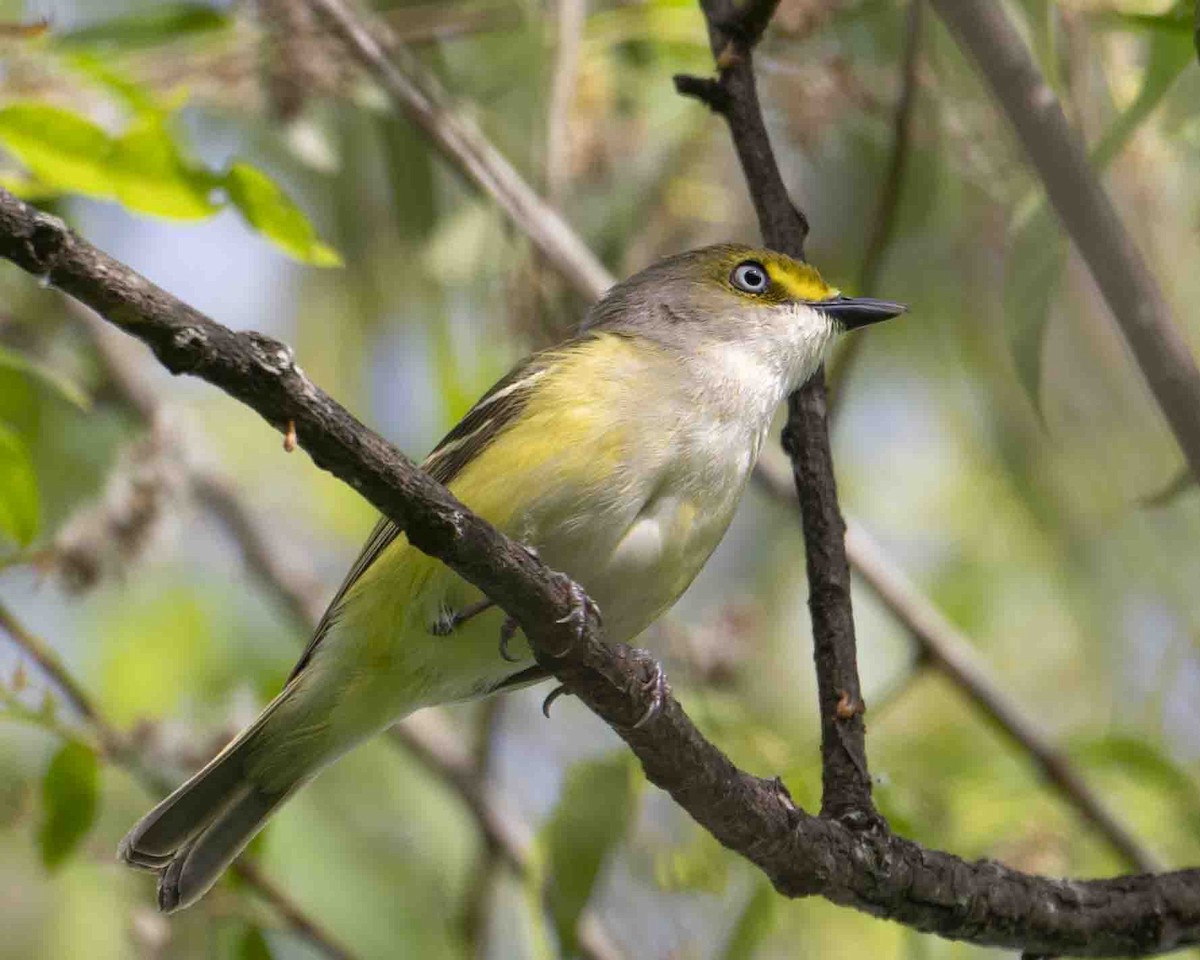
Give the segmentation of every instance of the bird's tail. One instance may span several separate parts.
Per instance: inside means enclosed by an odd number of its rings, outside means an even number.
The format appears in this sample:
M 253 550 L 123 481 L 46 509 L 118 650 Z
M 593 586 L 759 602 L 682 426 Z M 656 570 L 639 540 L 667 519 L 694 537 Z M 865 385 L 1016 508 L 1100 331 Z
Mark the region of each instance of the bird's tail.
M 273 812 L 316 770 L 305 771 L 282 783 L 273 783 L 269 789 L 254 781 L 247 761 L 258 751 L 273 714 L 295 689 L 289 685 L 256 720 L 209 763 L 141 819 L 119 844 L 118 857 L 130 865 L 159 873 L 158 908 L 168 913 L 187 907 L 203 895 L 259 831 Z

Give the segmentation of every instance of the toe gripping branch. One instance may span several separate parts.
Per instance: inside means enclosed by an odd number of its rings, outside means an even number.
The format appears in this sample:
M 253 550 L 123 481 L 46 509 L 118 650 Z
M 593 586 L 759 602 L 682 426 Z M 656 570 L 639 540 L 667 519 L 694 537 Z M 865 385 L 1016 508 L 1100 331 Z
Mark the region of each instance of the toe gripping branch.
M 635 681 L 636 691 L 649 694 L 649 701 L 643 713 L 629 729 L 640 729 L 661 714 L 670 689 L 663 666 L 646 650 L 631 647 L 622 643 L 615 646 L 617 656 L 632 663 L 648 675 L 643 680 Z M 572 603 L 570 611 L 557 623 L 573 626 L 574 640 L 562 649 L 549 654 L 556 658 L 566 656 L 572 648 L 583 640 L 590 614 L 602 622 L 601 610 L 576 582 L 568 580 L 568 588 Z M 448 636 L 469 620 L 493 608 L 495 604 L 487 597 L 457 610 L 445 610 L 428 628 L 431 635 Z M 499 630 L 499 654 L 507 662 L 519 662 L 521 658 L 510 654 L 509 645 L 519 626 L 513 617 L 506 617 Z M 548 694 L 542 703 L 542 712 L 548 719 L 553 702 L 569 692 L 565 686 L 558 685 Z

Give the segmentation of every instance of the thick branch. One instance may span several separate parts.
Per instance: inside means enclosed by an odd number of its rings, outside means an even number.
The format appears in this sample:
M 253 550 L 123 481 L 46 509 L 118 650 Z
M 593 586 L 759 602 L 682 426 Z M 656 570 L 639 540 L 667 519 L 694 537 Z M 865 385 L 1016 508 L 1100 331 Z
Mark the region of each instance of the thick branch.
M 1057 97 L 1040 73 L 1003 5 L 990 0 L 934 0 L 935 9 L 974 59 L 1042 179 L 1050 201 L 1081 254 L 1120 327 L 1147 382 L 1188 461 L 1193 477 L 1200 480 L 1200 375 L 1185 339 L 1172 321 L 1163 295 L 1088 161 L 1083 144 L 1068 123 Z
M 782 439 L 792 461 L 804 532 L 822 732 L 823 788 L 822 814 L 848 818 L 862 826 L 876 823 L 864 742 L 863 706 L 856 661 L 856 646 L 850 596 L 850 573 L 843 542 L 845 528 L 838 503 L 828 432 L 824 375 L 822 370 L 788 400 L 788 421 Z M 715 82 L 676 77 L 677 89 L 686 94 L 704 90 L 704 100 L 726 120 L 750 190 L 766 244 L 803 260 L 808 223 L 792 202 L 776 163 L 762 116 L 753 69 L 752 45 L 769 19 L 773 4 L 751 3 L 737 8 L 728 0 L 700 0 L 709 24 L 710 41 L 720 74 Z

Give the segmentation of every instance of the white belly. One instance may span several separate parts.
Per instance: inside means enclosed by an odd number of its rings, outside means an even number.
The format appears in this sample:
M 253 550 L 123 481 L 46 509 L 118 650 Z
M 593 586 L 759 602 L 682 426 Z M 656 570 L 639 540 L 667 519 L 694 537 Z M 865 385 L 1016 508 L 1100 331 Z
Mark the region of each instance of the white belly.
M 629 500 L 564 524 L 554 516 L 532 536 L 547 563 L 578 581 L 601 608 L 608 642 L 630 642 L 681 596 L 702 568 L 728 528 L 757 455 L 762 436 L 747 436 L 744 426 L 714 442 L 713 430 L 699 443 L 675 441 L 670 460 L 647 476 L 625 483 L 617 476 L 613 484 L 622 488 Z

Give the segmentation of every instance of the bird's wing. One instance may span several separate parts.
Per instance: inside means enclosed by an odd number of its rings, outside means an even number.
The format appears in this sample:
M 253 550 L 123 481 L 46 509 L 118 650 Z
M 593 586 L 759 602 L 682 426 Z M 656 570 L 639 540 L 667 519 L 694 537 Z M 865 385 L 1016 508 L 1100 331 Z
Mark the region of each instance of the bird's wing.
M 564 355 L 591 336 L 585 336 L 528 357 L 489 390 L 442 440 L 422 464 L 422 469 L 446 486 L 476 457 L 494 441 L 517 418 L 528 402 L 538 381 L 548 374 Z M 400 534 L 399 528 L 385 516 L 378 522 L 323 615 L 312 637 L 289 677 L 289 682 L 299 675 L 309 662 L 318 645 L 336 621 L 345 597 L 353 585 Z

